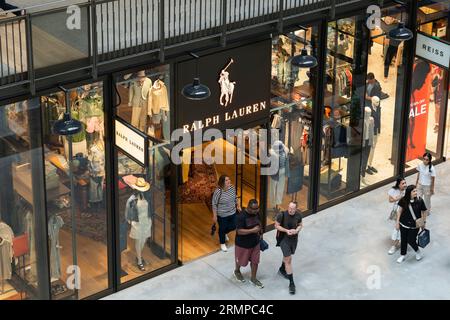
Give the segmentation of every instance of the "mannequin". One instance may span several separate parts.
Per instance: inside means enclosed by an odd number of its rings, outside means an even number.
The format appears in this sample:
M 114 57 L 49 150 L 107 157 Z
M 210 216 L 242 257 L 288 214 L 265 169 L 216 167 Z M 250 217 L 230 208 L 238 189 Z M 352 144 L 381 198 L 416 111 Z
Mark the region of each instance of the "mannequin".
M 90 181 L 89 184 L 88 200 L 91 208 L 96 205 L 103 201 L 103 183 L 105 175 L 105 151 L 104 144 L 103 140 L 97 139 L 92 144 L 89 150 L 88 158 L 89 162 Z
M 0 285 L 1 292 L 4 292 L 4 282 L 11 279 L 12 273 L 13 250 L 12 243 L 14 236 L 12 229 L 7 224 L 0 220 L 0 279 L 1 287 Z
M 137 191 L 127 200 L 125 213 L 126 219 L 131 226 L 130 237 L 135 240 L 136 258 L 136 264 L 140 271 L 145 271 L 145 265 L 146 263 L 142 257 L 142 253 L 146 242 L 151 235 L 152 220 L 151 219 L 151 207 L 146 197 L 146 192 L 150 190 L 150 184 L 142 178 L 138 178 L 132 188 Z
M 370 171 L 374 173 L 378 173 L 378 170 L 374 167 L 372 166 L 373 162 L 375 149 L 377 144 L 378 138 L 381 132 L 381 113 L 380 98 L 376 96 L 375 96 L 370 100 L 372 101 L 371 108 L 371 113 L 374 120 L 374 137 L 369 156 L 367 170 L 370 174 L 369 170 Z
M 270 150 L 271 157 L 275 157 L 278 164 L 277 173 L 271 176 L 270 175 L 270 180 L 269 201 L 274 207 L 275 212 L 279 212 L 279 205 L 282 204 L 284 193 L 286 181 L 286 177 L 290 177 L 288 148 L 280 140 L 276 140 L 273 144 Z
M 61 262 L 60 251 L 61 247 L 59 241 L 59 232 L 64 223 L 63 219 L 58 215 L 52 215 L 48 221 L 48 233 L 50 241 L 50 261 L 51 281 L 53 282 L 61 277 Z
M 149 111 L 149 107 L 151 102 L 151 97 L 150 93 L 152 85 L 152 80 L 146 77 L 145 71 L 139 71 L 137 74 L 137 80 L 130 86 L 129 91 L 129 99 L 128 106 L 132 107 L 132 111 L 131 124 L 135 127 L 142 131 L 145 131 L 146 125 L 146 118 Z
M 32 210 L 28 210 L 25 216 L 25 231 L 28 235 L 28 238 L 30 257 L 29 256 L 30 262 L 30 280 L 34 282 L 35 281 L 37 280 L 36 258 L 35 242 L 34 237 L 34 218 Z
M 365 107 L 364 118 L 364 130 L 363 135 L 361 165 L 361 170 L 362 182 L 365 183 L 364 178 L 367 171 L 368 160 L 370 151 L 372 147 L 374 139 L 374 120 L 371 115 L 372 111 L 370 107 Z
M 170 111 L 169 106 L 168 94 L 167 89 L 162 79 L 157 79 L 154 83 L 151 90 L 151 108 L 149 111 L 149 115 L 151 115 L 151 121 L 153 125 L 157 128 L 162 124 L 163 135 L 166 140 L 170 139 L 169 112 Z

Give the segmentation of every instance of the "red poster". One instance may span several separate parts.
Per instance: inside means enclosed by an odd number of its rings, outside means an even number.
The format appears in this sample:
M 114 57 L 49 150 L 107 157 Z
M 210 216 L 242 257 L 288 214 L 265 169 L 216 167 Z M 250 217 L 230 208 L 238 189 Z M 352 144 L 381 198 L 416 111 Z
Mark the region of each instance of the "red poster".
M 428 118 L 431 87 L 431 68 L 430 64 L 422 60 L 417 60 L 413 67 L 412 84 L 412 91 L 410 103 L 409 122 L 409 127 L 407 143 L 407 147 L 406 162 L 422 157 L 425 152 L 426 147 Z

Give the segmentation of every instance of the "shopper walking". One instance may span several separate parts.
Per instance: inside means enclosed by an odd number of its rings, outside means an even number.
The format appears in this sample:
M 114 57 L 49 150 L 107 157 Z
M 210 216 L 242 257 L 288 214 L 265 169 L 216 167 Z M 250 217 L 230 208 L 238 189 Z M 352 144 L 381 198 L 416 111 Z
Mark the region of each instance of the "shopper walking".
M 420 229 L 417 224 L 419 219 L 422 219 L 424 227 L 426 222 L 426 211 L 427 209 L 424 202 L 417 194 L 417 190 L 415 185 L 409 185 L 406 189 L 404 197 L 399 202 L 397 222 L 396 229 L 400 230 L 401 238 L 401 256 L 398 258 L 397 263 L 402 263 L 406 257 L 408 244 L 413 248 L 416 253 L 416 260 L 421 260 L 422 256 L 417 243 L 417 236 Z
M 370 72 L 367 75 L 366 89 L 365 102 L 365 106 L 373 107 L 372 106 L 372 97 L 376 96 L 380 98 L 381 96 L 382 91 L 381 86 L 379 82 L 375 77 L 374 73 Z
M 241 209 L 237 199 L 236 190 L 232 185 L 229 176 L 223 175 L 219 177 L 218 188 L 214 191 L 212 199 L 213 219 L 214 223 L 218 223 L 219 227 L 218 231 L 221 250 L 225 252 L 227 251 L 226 241 L 229 241 L 228 233 L 236 229 L 236 209 L 240 211 Z
M 431 212 L 431 198 L 434 194 L 434 190 L 436 174 L 435 167 L 431 164 L 432 158 L 431 154 L 427 152 L 423 156 L 423 162 L 417 166 L 418 175 L 417 177 L 416 184 L 419 196 L 422 197 L 428 210 L 428 216 Z
M 388 252 L 389 256 L 390 255 L 394 254 L 400 246 L 400 232 L 396 228 L 398 206 L 398 202 L 403 198 L 407 185 L 406 180 L 402 177 L 398 177 L 394 186 L 388 191 L 389 201 L 393 206 L 391 210 L 391 214 L 389 218 L 394 222 L 394 228 L 391 239 L 393 240 L 392 245 Z
M 282 250 L 283 258 L 282 264 L 279 270 L 279 274 L 290 280 L 289 287 L 289 291 L 291 294 L 295 294 L 296 288 L 293 278 L 292 261 L 292 256 L 295 253 L 298 241 L 298 235 L 303 226 L 301 213 L 297 209 L 297 204 L 294 202 L 290 202 L 287 211 L 283 211 L 276 217 L 275 226 L 278 232 L 277 235 L 277 242 Z
M 245 282 L 245 280 L 240 270 L 241 267 L 246 267 L 250 261 L 251 267 L 251 283 L 258 288 L 264 288 L 263 284 L 256 278 L 258 267 L 260 260 L 260 242 L 262 227 L 259 217 L 259 206 L 256 199 L 252 199 L 248 202 L 248 206 L 242 212 L 237 215 L 236 224 L 235 253 L 235 267 L 234 276 L 238 281 Z

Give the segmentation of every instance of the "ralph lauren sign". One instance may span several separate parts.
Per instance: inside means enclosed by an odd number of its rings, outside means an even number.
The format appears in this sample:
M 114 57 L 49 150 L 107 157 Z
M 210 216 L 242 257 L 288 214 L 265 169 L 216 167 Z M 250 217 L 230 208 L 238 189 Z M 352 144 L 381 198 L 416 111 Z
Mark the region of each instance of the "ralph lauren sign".
M 178 128 L 182 128 L 186 132 L 191 132 L 202 129 L 213 128 L 224 130 L 230 128 L 240 128 L 246 124 L 263 119 L 268 119 L 270 114 L 270 104 L 271 42 L 267 40 L 250 45 L 236 48 L 200 57 L 198 61 L 192 60 L 179 63 L 177 69 L 178 76 L 177 81 L 178 88 L 182 88 L 186 84 L 191 82 L 196 72 L 196 63 L 198 62 L 200 81 L 211 89 L 211 96 L 204 100 L 188 100 L 178 92 Z
M 448 69 L 450 62 L 450 45 L 442 41 L 433 38 L 427 35 L 420 33 L 417 34 L 416 51 L 416 55 L 429 61 L 440 66 Z

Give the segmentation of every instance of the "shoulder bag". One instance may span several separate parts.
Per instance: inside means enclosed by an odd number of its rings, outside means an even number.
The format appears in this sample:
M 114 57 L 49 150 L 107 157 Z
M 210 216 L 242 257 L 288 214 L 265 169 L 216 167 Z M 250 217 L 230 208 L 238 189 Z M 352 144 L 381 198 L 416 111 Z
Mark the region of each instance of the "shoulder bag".
M 388 221 L 389 220 L 391 220 L 396 221 L 397 219 L 397 213 L 398 207 L 398 203 L 394 205 L 392 209 L 389 215 Z
M 430 243 L 430 232 L 429 230 L 424 228 L 418 235 L 417 238 L 417 242 L 419 247 L 424 248 Z
M 424 220 L 421 216 L 421 218 L 415 219 L 415 214 L 411 205 L 410 203 L 409 205 L 409 210 L 412 217 L 416 224 L 416 228 L 424 228 L 425 225 Z

